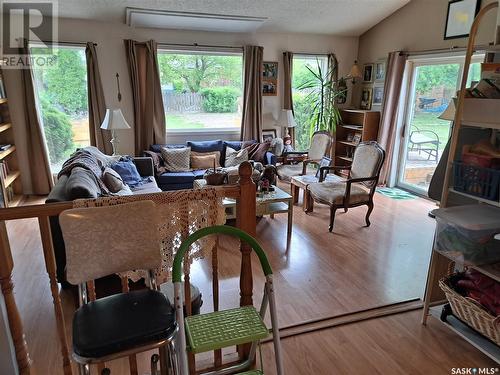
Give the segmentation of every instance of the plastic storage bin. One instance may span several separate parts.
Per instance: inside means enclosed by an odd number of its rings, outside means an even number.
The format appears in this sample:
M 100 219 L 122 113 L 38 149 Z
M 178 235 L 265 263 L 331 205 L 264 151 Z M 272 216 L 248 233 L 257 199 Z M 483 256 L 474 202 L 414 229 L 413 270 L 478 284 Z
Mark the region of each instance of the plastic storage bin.
M 454 162 L 453 165 L 454 178 L 453 182 L 453 186 L 455 190 L 483 198 L 496 201 L 499 196 L 500 174 L 500 170 L 469 165 L 459 162 Z
M 481 265 L 500 262 L 500 208 L 483 204 L 481 205 L 467 205 L 434 210 L 437 225 L 435 241 L 435 247 L 438 251 L 446 253 L 457 261 L 467 264 Z

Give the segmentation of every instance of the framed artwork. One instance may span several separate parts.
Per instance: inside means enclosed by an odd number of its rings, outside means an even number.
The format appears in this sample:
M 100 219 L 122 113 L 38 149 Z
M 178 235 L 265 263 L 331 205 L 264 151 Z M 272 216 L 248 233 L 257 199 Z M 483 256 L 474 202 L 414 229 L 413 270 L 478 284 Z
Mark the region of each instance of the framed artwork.
M 364 64 L 363 69 L 363 81 L 364 83 L 368 83 L 373 81 L 373 78 L 374 64 Z
M 371 109 L 372 101 L 372 97 L 373 91 L 372 87 L 366 86 L 362 89 L 360 108 L 365 110 L 369 110 Z
M 378 82 L 383 82 L 385 81 L 386 65 L 386 60 L 380 60 L 375 63 L 375 81 Z
M 445 40 L 450 39 L 468 37 L 472 23 L 475 17 L 480 10 L 481 0 L 451 0 L 448 4 L 444 37 Z
M 262 136 L 263 142 L 270 142 L 275 138 L 277 137 L 277 133 L 276 129 L 263 129 L 262 132 Z
M 278 62 L 263 62 L 262 69 L 262 88 L 264 96 L 277 96 L 278 74 Z
M 373 93 L 372 106 L 381 106 L 383 101 L 384 90 L 384 86 L 382 85 L 374 85 L 373 89 Z

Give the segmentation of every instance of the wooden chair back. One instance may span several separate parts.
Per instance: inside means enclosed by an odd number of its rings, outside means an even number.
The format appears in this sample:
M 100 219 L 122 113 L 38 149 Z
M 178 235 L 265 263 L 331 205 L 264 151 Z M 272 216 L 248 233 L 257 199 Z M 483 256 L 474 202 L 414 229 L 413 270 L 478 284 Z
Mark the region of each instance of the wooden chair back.
M 379 144 L 375 141 L 361 142 L 356 148 L 354 154 L 349 177 L 352 179 L 377 177 L 379 175 L 385 156 L 385 152 Z M 373 187 L 376 183 L 376 181 L 367 181 L 362 183 L 369 188 Z

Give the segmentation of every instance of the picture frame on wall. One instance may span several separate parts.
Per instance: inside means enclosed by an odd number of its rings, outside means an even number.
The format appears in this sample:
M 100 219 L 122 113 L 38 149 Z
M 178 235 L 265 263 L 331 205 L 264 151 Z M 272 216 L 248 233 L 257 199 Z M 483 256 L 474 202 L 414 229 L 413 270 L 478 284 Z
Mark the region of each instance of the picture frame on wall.
M 262 84 L 263 96 L 277 96 L 278 82 L 278 62 L 263 62 L 262 67 Z
M 375 82 L 383 82 L 385 81 L 386 67 L 386 60 L 384 59 L 385 60 L 380 60 L 375 63 Z
M 364 86 L 362 89 L 361 97 L 360 108 L 364 110 L 370 110 L 372 105 L 372 99 L 373 91 L 372 87 L 368 86 Z
M 368 83 L 373 82 L 374 74 L 374 64 L 372 63 L 368 63 L 370 64 L 364 64 L 363 69 L 363 81 L 364 83 Z
M 270 142 L 274 139 L 277 138 L 277 133 L 276 129 L 263 129 L 262 132 L 262 136 L 263 142 Z
M 384 85 L 380 84 L 376 84 L 373 88 L 373 92 L 372 107 L 381 107 L 382 105 L 384 94 Z
M 468 37 L 474 19 L 480 9 L 481 4 L 481 0 L 450 0 L 448 6 L 445 26 L 444 39 L 446 40 L 451 39 Z

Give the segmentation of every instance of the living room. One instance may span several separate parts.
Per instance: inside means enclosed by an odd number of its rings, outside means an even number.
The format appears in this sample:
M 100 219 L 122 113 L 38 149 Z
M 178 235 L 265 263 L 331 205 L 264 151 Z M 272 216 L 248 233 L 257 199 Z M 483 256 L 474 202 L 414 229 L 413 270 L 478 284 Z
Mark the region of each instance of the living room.
M 499 146 L 497 93 L 475 97 L 485 83 L 498 84 L 498 24 L 494 0 L 407 0 L 299 2 L 291 1 L 236 3 L 225 1 L 174 1 L 131 0 L 126 2 L 72 1 L 38 3 L 33 20 L 25 21 L 31 5 L 3 1 L 3 30 L 9 29 L 11 48 L 2 50 L 0 105 L 1 180 L 2 184 L 0 280 L 0 373 L 109 373 L 244 373 L 311 374 L 352 373 L 454 373 L 458 369 L 496 369 L 500 360 L 499 335 L 496 320 L 498 273 L 495 268 L 498 233 Z M 488 235 L 476 243 L 488 257 L 487 263 L 464 260 L 470 245 L 461 257 L 441 250 L 444 214 L 454 207 L 469 209 L 462 227 L 486 225 Z M 134 300 L 146 307 L 134 317 L 105 302 L 127 294 L 139 298 L 154 298 L 168 310 L 168 335 L 144 346 L 148 325 L 161 308 L 150 300 Z M 250 322 L 231 327 L 240 317 L 226 314 L 251 306 L 265 331 L 261 336 L 223 338 L 219 332 L 250 331 Z M 196 348 L 194 320 L 220 313 L 217 343 Z M 456 168 L 480 168 L 490 181 L 479 187 L 459 186 Z M 462 277 L 477 278 L 489 292 L 456 292 L 445 283 Z M 109 311 L 92 321 L 80 321 L 92 305 Z M 152 263 L 145 250 L 150 244 L 152 257 L 160 259 L 151 272 L 137 271 Z M 125 331 L 138 337 L 121 343 Z M 483 120 L 466 121 L 469 111 Z M 188 240 L 211 234 L 188 247 Z M 470 110 L 473 100 L 480 100 L 480 109 Z M 32 31 L 11 27 L 28 23 Z M 95 339 L 94 351 L 83 350 Z M 145 295 L 148 283 L 156 295 Z M 459 315 L 465 303 L 472 311 Z

